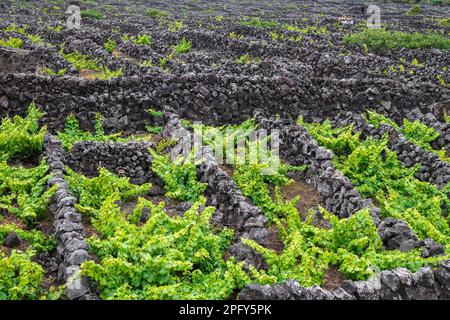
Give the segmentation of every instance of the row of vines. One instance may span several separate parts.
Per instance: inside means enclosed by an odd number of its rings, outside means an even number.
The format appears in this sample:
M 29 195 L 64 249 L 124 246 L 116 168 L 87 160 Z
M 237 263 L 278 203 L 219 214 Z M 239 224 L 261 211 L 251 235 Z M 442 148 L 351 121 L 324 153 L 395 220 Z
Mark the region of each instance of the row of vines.
M 406 252 L 385 249 L 368 210 L 364 209 L 345 219 L 340 219 L 320 206 L 310 210 L 303 218 L 296 207 L 302 197 L 286 198 L 280 190 L 293 182 L 289 173 L 304 171 L 308 166 L 290 166 L 268 153 L 268 163 L 252 163 L 249 158 L 233 157 L 232 177 L 240 191 L 258 207 L 268 219 L 266 227 L 276 228 L 283 250 L 275 251 L 248 239 L 241 239 L 244 244 L 264 257 L 266 265 L 259 270 L 240 262 L 228 254 L 229 247 L 238 240 L 234 230 L 213 225 L 211 220 L 217 208 L 206 205 L 208 184 L 198 181 L 196 163 L 170 160 L 169 152 L 173 141 L 162 139 L 149 152 L 153 158 L 150 170 L 164 182 L 165 198 L 181 203 L 190 203 L 189 208 L 181 214 L 174 214 L 167 210 L 165 201 L 156 201 L 150 195 L 152 183 L 136 185 L 101 167 L 98 176 L 89 178 L 67 167 L 64 174 L 70 189 L 78 201 L 75 208 L 84 216 L 84 225 L 94 230 L 87 239 L 92 259 L 81 265 L 82 275 L 91 279 L 101 299 L 228 299 L 250 283 L 271 284 L 291 279 L 298 281 L 302 286 L 323 285 L 326 272 L 333 265 L 346 279 L 365 280 L 381 271 L 401 267 L 414 271 L 425 265 L 435 265 L 449 256 L 445 255 L 423 258 L 419 249 Z M 44 159 L 32 168 L 15 164 L 18 160 L 41 155 L 46 127 L 39 127 L 40 112 L 32 103 L 27 117 L 2 120 L 0 131 L 0 240 L 16 235 L 21 245 L 13 249 L 0 245 L 0 299 L 64 299 L 64 288 L 55 281 L 48 286 L 48 273 L 37 258 L 42 252 L 52 255 L 55 251 L 56 243 L 55 237 L 40 230 L 40 223 L 48 217 L 48 204 L 57 187 L 47 189 L 48 167 Z M 406 168 L 388 146 L 387 136 L 377 139 L 370 137 L 364 138 L 350 126 L 334 128 L 330 122 L 308 123 L 299 118 L 298 125 L 304 126 L 321 145 L 334 152 L 333 165 L 349 178 L 363 197 L 374 199 L 384 218 L 392 217 L 404 220 L 420 239 L 430 238 L 444 245 L 446 253 L 450 248 L 450 227 L 446 215 L 450 203 L 448 198 L 449 184 L 442 189 L 414 177 L 419 167 Z M 204 143 L 216 150 L 224 149 L 231 144 L 248 152 L 266 141 L 259 139 L 238 146 L 239 135 L 247 135 L 257 127 L 255 121 L 250 119 L 240 125 L 213 127 L 183 122 L 184 126 L 202 133 Z M 94 133 L 81 130 L 75 116 L 67 118 L 66 129 L 57 135 L 68 152 L 77 141 L 126 142 L 135 138 L 104 134 L 100 115 L 96 119 Z M 406 122 L 400 127 L 371 112 L 368 117 L 372 124 L 389 123 L 423 149 L 432 148 L 430 142 L 410 127 L 428 130 L 423 124 Z M 327 222 L 327 227 L 314 223 L 316 214 Z M 441 150 L 430 149 L 444 159 Z M 274 170 L 269 163 L 280 163 Z M 127 203 L 131 210 L 125 210 Z

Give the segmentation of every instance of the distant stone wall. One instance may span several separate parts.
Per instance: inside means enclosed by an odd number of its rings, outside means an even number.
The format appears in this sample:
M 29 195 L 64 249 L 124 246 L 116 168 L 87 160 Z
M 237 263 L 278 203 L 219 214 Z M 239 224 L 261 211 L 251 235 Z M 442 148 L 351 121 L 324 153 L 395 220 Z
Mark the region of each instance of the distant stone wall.
M 258 76 L 235 75 L 223 76 L 216 73 L 190 73 L 181 75 L 161 74 L 146 74 L 139 77 L 130 77 L 101 81 L 94 81 L 71 77 L 53 78 L 27 74 L 8 74 L 0 76 L 0 93 L 5 107 L 0 110 L 0 117 L 25 114 L 29 103 L 34 99 L 45 112 L 42 122 L 48 124 L 51 131 L 62 128 L 68 115 L 73 114 L 81 121 L 82 127 L 91 127 L 97 112 L 102 113 L 106 129 L 112 131 L 143 130 L 149 115 L 145 112 L 149 108 L 162 109 L 166 106 L 171 107 L 179 116 L 194 120 L 200 120 L 207 124 L 239 123 L 251 117 L 255 108 L 262 108 L 265 116 L 277 114 L 286 119 L 295 119 L 302 113 L 306 119 L 316 119 L 334 115 L 343 110 L 348 111 L 360 112 L 368 108 L 378 109 L 382 100 L 390 100 L 393 107 L 391 113 L 396 119 L 404 118 L 413 105 L 421 104 L 424 112 L 428 112 L 427 104 L 439 99 L 439 91 L 432 91 L 426 95 L 417 94 L 414 90 L 409 91 L 401 88 L 401 84 L 392 81 L 340 80 L 309 80 L 301 81 L 290 76 L 277 75 L 264 77 Z

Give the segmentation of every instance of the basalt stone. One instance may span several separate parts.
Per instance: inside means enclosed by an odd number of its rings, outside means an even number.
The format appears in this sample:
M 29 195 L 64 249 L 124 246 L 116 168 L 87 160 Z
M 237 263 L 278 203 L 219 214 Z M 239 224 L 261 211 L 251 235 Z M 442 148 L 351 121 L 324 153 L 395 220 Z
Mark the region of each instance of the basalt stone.
M 334 295 L 334 299 L 337 300 L 355 300 L 355 297 L 340 287 L 339 287 L 330 292 Z
M 445 254 L 444 248 L 442 244 L 438 244 L 434 242 L 434 240 L 428 238 L 423 241 L 424 243 L 424 247 L 422 250 L 422 257 L 426 258 L 432 256 L 436 256 Z
M 7 233 L 3 240 L 3 245 L 10 248 L 14 248 L 20 245 L 21 241 L 19 237 L 16 233 L 12 232 L 8 232 L 10 233 Z
M 277 284 L 276 284 L 272 286 L 272 289 L 273 293 L 277 300 L 293 300 L 294 298 L 286 289 L 283 285 Z
M 89 248 L 89 247 L 85 240 L 76 239 L 72 239 L 72 240 L 67 242 L 64 249 L 66 253 L 70 253 L 74 252 L 78 250 L 87 251 Z M 80 252 L 79 256 L 80 254 L 81 256 L 81 251 Z
M 66 291 L 66 295 L 69 300 L 72 300 L 79 299 L 84 296 L 90 294 L 91 292 L 88 279 L 85 277 L 77 277 L 79 278 L 71 279 L 69 278 L 68 282 L 67 282 L 65 287 Z
M 264 286 L 253 284 L 251 284 L 247 286 L 239 293 L 239 300 L 275 300 L 277 297 L 274 292 L 272 288 L 268 285 Z
M 82 232 L 83 230 L 83 226 L 79 223 L 74 223 L 67 220 L 62 220 L 62 222 L 57 225 L 56 228 L 56 234 L 59 238 L 62 234 L 69 232 L 75 231 Z
M 69 266 L 72 265 L 80 265 L 85 261 L 89 260 L 90 259 L 89 255 L 87 251 L 83 249 L 78 249 L 72 252 L 70 252 L 68 247 L 66 247 L 65 260 L 65 264 Z
M 417 238 L 412 232 L 404 221 L 392 218 L 388 218 L 383 220 L 378 227 L 378 232 L 382 240 L 386 247 L 390 250 L 399 249 L 403 245 L 403 250 L 410 250 L 416 247 Z
M 150 216 L 150 212 L 148 208 L 143 208 L 140 220 L 141 223 L 146 223 L 148 220 Z

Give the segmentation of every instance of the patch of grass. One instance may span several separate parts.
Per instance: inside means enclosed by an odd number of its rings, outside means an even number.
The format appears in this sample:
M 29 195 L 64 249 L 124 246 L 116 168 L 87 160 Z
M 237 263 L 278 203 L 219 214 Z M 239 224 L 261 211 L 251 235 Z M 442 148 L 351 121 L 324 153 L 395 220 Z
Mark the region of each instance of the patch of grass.
M 23 47 L 23 43 L 22 39 L 19 38 L 9 37 L 8 40 L 4 40 L 0 39 L 0 46 L 2 46 L 14 48 L 19 48 L 19 49 Z
M 43 68 L 43 72 L 44 72 L 49 75 L 52 76 L 63 76 L 65 74 L 66 70 L 67 69 L 62 69 L 57 72 L 55 72 L 52 70 L 46 67 Z
M 77 52 L 76 51 L 68 54 L 64 53 L 62 48 L 60 52 L 64 59 L 73 65 L 78 71 L 85 70 L 98 71 L 91 75 L 92 79 L 97 79 L 108 80 L 112 78 L 116 78 L 121 77 L 123 73 L 123 69 L 121 68 L 117 70 L 111 70 L 107 67 L 99 64 L 97 60 L 92 58 L 87 55 L 82 54 Z
M 112 54 L 113 50 L 116 48 L 117 44 L 114 40 L 109 39 L 104 43 L 104 47 L 107 52 L 111 54 Z
M 175 21 L 171 23 L 169 23 L 168 28 L 169 31 L 173 32 L 177 32 L 183 29 L 184 27 L 184 25 L 182 21 Z
M 262 61 L 261 58 L 257 57 L 252 57 L 247 54 L 240 56 L 236 61 L 236 62 L 241 64 L 254 63 L 260 63 Z
M 450 18 L 441 18 L 443 19 L 439 19 L 438 25 L 441 27 L 450 27 Z
M 27 34 L 28 39 L 33 43 L 39 45 L 44 43 L 44 41 L 42 39 L 39 35 L 33 35 L 29 34 L 28 36 Z
M 329 31 L 328 30 L 326 26 L 322 27 L 314 26 L 309 26 L 301 27 L 293 25 L 287 25 L 287 24 L 283 26 L 284 30 L 298 32 L 306 35 L 310 34 L 317 35 L 325 34 Z
M 65 54 L 62 48 L 60 52 L 64 59 L 70 63 L 78 70 L 86 69 L 87 70 L 98 70 L 98 68 L 97 61 L 93 59 L 86 55 L 76 52 Z
M 152 61 L 153 60 L 147 60 L 143 62 L 142 61 L 141 66 L 146 67 L 154 67 L 154 65 Z
M 180 43 L 173 47 L 174 52 L 181 54 L 189 52 L 191 48 L 191 41 L 187 41 L 184 36 Z
M 163 128 L 160 126 L 153 126 L 150 125 L 146 126 L 147 133 L 148 132 L 152 134 L 160 134 L 162 132 Z
M 449 38 L 437 33 L 421 33 L 417 32 L 411 33 L 407 33 L 399 31 L 388 31 L 384 29 L 367 29 L 360 32 L 344 36 L 345 43 L 356 44 L 362 46 L 365 44 L 370 48 L 375 49 L 395 49 L 399 48 L 416 49 L 434 48 L 441 49 L 450 49 L 450 40 Z
M 262 28 L 273 28 L 277 27 L 278 23 L 275 21 L 266 20 L 262 20 L 258 17 L 255 17 L 249 20 L 246 20 L 242 22 L 242 25 L 251 27 Z
M 64 27 L 62 26 L 48 26 L 47 29 L 51 31 L 60 32 L 62 31 Z
M 133 41 L 133 43 L 139 45 L 145 45 L 149 46 L 151 42 L 151 37 L 148 35 L 144 34 L 139 36 Z
M 163 57 L 164 58 L 160 58 L 159 61 L 159 67 L 163 70 L 167 70 L 167 58 Z
M 410 8 L 405 14 L 407 16 L 411 16 L 422 15 L 423 13 L 423 11 L 421 7 L 419 6 L 414 6 Z
M 20 27 L 13 23 L 13 24 L 10 25 L 4 30 L 8 33 L 18 33 L 24 35 L 26 34 L 26 30 L 28 29 L 28 25 L 24 25 L 23 27 Z
M 229 34 L 229 38 L 231 39 L 242 38 L 244 37 L 241 35 L 239 35 L 234 32 L 230 32 Z
M 102 19 L 106 18 L 105 17 L 102 13 L 94 9 L 85 9 L 80 11 L 81 17 L 85 18 L 98 19 L 96 20 Z
M 151 18 L 154 18 L 159 19 L 168 16 L 168 12 L 153 8 L 151 8 L 146 11 L 146 15 Z

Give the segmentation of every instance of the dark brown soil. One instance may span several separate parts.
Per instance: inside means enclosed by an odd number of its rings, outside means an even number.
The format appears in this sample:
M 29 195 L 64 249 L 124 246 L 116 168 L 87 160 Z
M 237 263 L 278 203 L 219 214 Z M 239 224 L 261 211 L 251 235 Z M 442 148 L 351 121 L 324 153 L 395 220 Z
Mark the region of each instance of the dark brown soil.
M 96 236 L 100 239 L 102 237 L 100 232 L 99 232 L 92 226 L 91 221 L 91 220 L 87 215 L 81 214 L 82 218 L 82 223 L 84 231 L 84 235 L 86 239 L 91 237 Z M 89 255 L 92 260 L 97 263 L 101 263 L 99 257 L 90 250 L 89 251 Z
M 233 293 L 225 300 L 230 300 L 228 301 L 233 300 L 231 301 L 237 300 L 239 292 L 239 290 L 234 290 Z
M 282 252 L 284 248 L 284 245 L 280 238 L 280 234 L 278 226 L 274 224 L 272 224 L 268 229 L 268 236 L 267 243 L 265 247 L 269 249 L 273 250 L 278 254 Z
M 234 174 L 234 167 L 231 165 L 226 164 L 223 164 L 219 165 L 219 168 L 223 170 L 226 173 L 232 178 Z
M 21 219 L 14 215 L 9 213 L 0 216 L 0 225 L 14 225 L 19 228 L 25 230 L 29 230 L 28 226 L 24 223 Z M 26 251 L 30 244 L 26 241 L 22 239 L 20 239 L 20 244 L 14 248 L 10 248 L 2 245 L 1 241 L 0 244 L 0 250 L 6 254 L 8 256 L 10 255 L 12 250 L 25 251 Z M 48 235 L 52 234 L 51 232 L 50 234 L 46 234 Z
M 95 235 L 100 238 L 101 236 L 100 232 L 99 232 L 92 226 L 90 218 L 83 214 L 81 214 L 82 218 L 82 223 L 84 230 L 85 237 L 87 238 L 91 237 Z
M 0 216 L 0 225 L 13 224 L 22 229 L 26 229 L 26 226 L 21 219 L 14 215 L 9 213 L 7 213 L 5 214 Z
M 339 271 L 337 267 L 330 265 L 324 277 L 324 282 L 322 287 L 327 290 L 331 290 L 336 288 L 337 287 L 345 280 L 346 280 L 344 275 Z
M 28 242 L 21 239 L 20 240 L 20 244 L 17 246 L 13 248 L 11 248 L 4 246 L 0 243 L 0 251 L 1 251 L 7 256 L 9 256 L 13 250 L 20 251 L 26 251 L 30 245 Z
M 44 291 L 49 291 L 51 287 L 62 285 L 58 281 L 58 266 L 56 263 L 56 250 L 51 253 L 40 253 L 33 257 L 32 261 L 39 263 L 44 268 L 45 272 L 44 277 L 40 284 Z
M 37 229 L 44 233 L 47 236 L 53 235 L 55 232 L 54 222 L 53 217 L 50 211 L 48 209 L 44 220 L 40 221 L 37 226 Z
M 35 154 L 33 155 L 19 155 L 15 157 L 8 161 L 8 165 L 17 167 L 19 166 L 25 168 L 32 168 L 38 166 L 40 162 L 40 156 L 39 154 Z
M 224 252 L 223 257 L 224 261 L 226 261 L 230 259 L 232 255 L 231 254 L 228 250 Z
M 44 290 L 46 292 L 48 292 L 52 286 L 53 287 L 60 285 L 61 283 L 58 282 L 57 273 L 58 272 L 52 272 L 50 273 L 45 273 L 44 278 L 41 282 L 40 285 Z
M 306 218 L 308 211 L 319 206 L 323 206 L 324 202 L 322 198 L 315 188 L 309 184 L 302 178 L 297 175 L 292 176 L 293 182 L 281 188 L 281 194 L 284 199 L 290 200 L 300 195 L 300 200 L 297 205 L 297 209 L 300 214 L 301 218 Z
M 137 203 L 136 199 L 135 201 L 131 201 L 123 203 L 124 202 L 120 202 L 118 203 L 120 207 L 122 212 L 128 217 L 133 211 Z
M 175 215 L 174 210 L 173 210 L 177 205 L 181 204 L 181 202 L 168 197 L 162 196 L 164 195 L 159 195 L 155 196 L 145 195 L 144 198 L 148 200 L 154 204 L 157 205 L 162 202 L 164 203 L 164 206 L 167 214 L 171 217 Z M 136 198 L 124 203 L 120 202 L 118 203 L 120 207 L 122 212 L 127 216 L 131 214 L 135 208 L 137 204 L 137 198 Z

